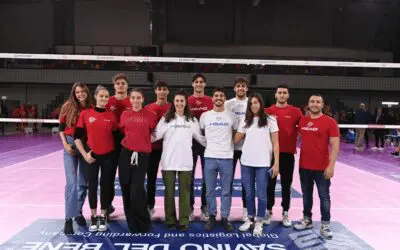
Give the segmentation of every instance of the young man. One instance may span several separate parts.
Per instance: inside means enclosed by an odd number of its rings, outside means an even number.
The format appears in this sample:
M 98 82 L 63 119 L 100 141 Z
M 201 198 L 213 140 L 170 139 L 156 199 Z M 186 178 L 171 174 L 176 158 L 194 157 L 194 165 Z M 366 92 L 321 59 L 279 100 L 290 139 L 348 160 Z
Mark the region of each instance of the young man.
M 289 218 L 288 212 L 290 207 L 291 193 L 291 187 L 293 178 L 294 166 L 295 161 L 293 156 L 296 152 L 297 126 L 302 116 L 301 110 L 288 104 L 289 94 L 289 89 L 287 85 L 283 84 L 277 86 L 275 94 L 276 104 L 270 107 L 265 109 L 265 111 L 268 115 L 272 115 L 276 117 L 278 123 L 279 131 L 280 152 L 279 157 L 280 166 L 279 170 L 282 189 L 282 201 L 281 205 L 283 209 L 283 217 L 282 222 L 285 227 L 290 227 L 292 224 Z M 272 211 L 275 201 L 275 189 L 277 178 L 274 178 L 269 181 L 267 189 L 267 197 L 268 197 L 266 217 L 263 224 L 270 224 Z
M 299 171 L 300 175 L 301 187 L 303 195 L 303 220 L 294 226 L 297 230 L 309 229 L 313 227 L 312 222 L 313 190 L 314 182 L 316 183 L 320 199 L 321 219 L 322 224 L 320 230 L 321 235 L 326 238 L 332 238 L 332 233 L 330 229 L 330 217 L 331 219 L 330 208 L 331 204 L 330 197 L 330 180 L 334 174 L 335 164 L 339 150 L 339 129 L 336 121 L 332 118 L 322 113 L 322 109 L 324 104 L 323 99 L 320 95 L 311 95 L 308 105 L 310 110 L 310 116 L 306 117 L 302 117 L 299 123 L 299 129 L 302 141 L 301 145 Z
M 207 143 L 204 155 L 205 161 L 204 173 L 206 184 L 206 194 L 209 214 L 209 218 L 205 226 L 205 230 L 210 230 L 215 226 L 217 211 L 216 193 L 217 177 L 219 172 L 221 184 L 221 223 L 228 232 L 233 230 L 232 225 L 228 219 L 231 207 L 231 186 L 233 171 L 232 165 L 233 159 L 233 137 L 238 127 L 238 121 L 234 114 L 224 108 L 224 103 L 226 99 L 225 90 L 222 88 L 216 88 L 213 92 L 212 100 L 214 105 L 212 110 L 203 113 L 200 119 L 200 128 L 204 130 Z
M 241 120 L 244 120 L 246 112 L 248 100 L 247 96 L 248 86 L 248 80 L 243 77 L 238 77 L 234 83 L 234 87 L 235 97 L 225 102 L 225 109 L 233 113 L 237 117 L 239 125 Z M 234 177 L 236 168 L 238 160 L 240 160 L 242 153 L 243 139 L 234 145 L 233 169 L 232 184 Z M 247 217 L 246 199 L 245 192 L 243 185 L 242 186 L 242 194 L 243 212 L 243 216 L 242 220 L 245 221 Z
M 195 117 L 199 120 L 201 115 L 205 112 L 209 110 L 213 109 L 213 102 L 210 96 L 205 96 L 204 92 L 206 84 L 206 80 L 204 76 L 200 74 L 195 74 L 192 79 L 193 95 L 188 97 L 188 101 L 191 111 Z M 190 196 L 191 206 L 190 220 L 193 220 L 193 214 L 195 198 L 194 195 L 194 184 L 196 169 L 197 162 L 199 155 L 201 160 L 202 174 L 202 180 L 201 203 L 201 219 L 206 222 L 209 218 L 209 214 L 207 209 L 206 190 L 206 186 L 204 176 L 204 154 L 205 148 L 194 139 L 192 148 L 193 152 L 193 164 L 192 179 Z
M 150 215 L 153 215 L 155 211 L 154 209 L 155 203 L 156 183 L 158 171 L 162 153 L 162 140 L 152 143 L 152 151 L 149 158 L 149 164 L 147 170 L 147 197 L 148 195 L 147 205 Z M 157 81 L 154 87 L 154 90 L 157 98 L 156 102 L 146 105 L 145 109 L 155 114 L 157 119 L 157 124 L 162 117 L 170 108 L 170 103 L 167 102 L 167 98 L 169 93 L 168 84 L 162 81 Z
M 115 94 L 114 96 L 110 97 L 106 106 L 106 110 L 114 112 L 119 123 L 121 115 L 125 110 L 130 110 L 132 106 L 128 94 L 128 81 L 127 77 L 123 74 L 116 74 L 112 79 L 114 84 Z M 115 159 L 114 166 L 112 174 L 113 174 L 113 179 L 114 181 L 118 165 L 118 159 L 120 154 L 121 148 L 121 142 L 124 136 L 120 133 L 117 133 L 115 140 Z M 108 210 L 108 215 L 112 214 L 116 210 L 112 204 L 115 194 L 115 187 L 111 196 L 111 204 Z

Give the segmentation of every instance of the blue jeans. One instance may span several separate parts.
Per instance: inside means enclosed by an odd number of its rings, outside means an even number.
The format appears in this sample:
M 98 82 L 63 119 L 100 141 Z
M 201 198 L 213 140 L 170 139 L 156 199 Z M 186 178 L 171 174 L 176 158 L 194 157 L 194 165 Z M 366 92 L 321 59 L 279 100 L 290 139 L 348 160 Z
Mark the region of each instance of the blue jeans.
M 245 190 L 247 210 L 249 218 L 253 218 L 256 214 L 255 203 L 255 187 L 257 187 L 257 197 L 258 201 L 257 212 L 257 219 L 264 219 L 265 213 L 267 206 L 267 189 L 269 178 L 268 170 L 271 168 L 267 167 L 254 167 L 242 165 L 241 168 L 241 174 L 242 184 Z
M 230 213 L 231 205 L 231 184 L 233 172 L 233 159 L 223 159 L 209 158 L 205 158 L 205 165 L 204 169 L 206 186 L 206 196 L 208 208 L 210 214 L 216 216 L 217 214 L 216 190 L 218 172 L 220 175 L 221 189 L 221 216 L 227 219 Z
M 325 179 L 323 171 L 319 171 L 303 169 L 300 168 L 299 172 L 300 174 L 301 187 L 303 194 L 303 213 L 304 217 L 310 220 L 312 219 L 313 195 L 313 187 L 315 182 L 317 187 L 320 200 L 320 204 L 321 220 L 322 223 L 328 223 L 331 217 L 330 210 L 331 203 L 329 189 L 331 184 L 330 179 Z
M 87 166 L 85 161 L 76 148 L 76 154 L 72 156 L 64 149 L 64 165 L 66 181 L 65 190 L 65 218 L 72 218 L 77 217 L 80 213 L 87 195 L 88 183 Z M 75 147 L 74 138 L 71 136 L 66 136 L 66 139 L 69 144 Z

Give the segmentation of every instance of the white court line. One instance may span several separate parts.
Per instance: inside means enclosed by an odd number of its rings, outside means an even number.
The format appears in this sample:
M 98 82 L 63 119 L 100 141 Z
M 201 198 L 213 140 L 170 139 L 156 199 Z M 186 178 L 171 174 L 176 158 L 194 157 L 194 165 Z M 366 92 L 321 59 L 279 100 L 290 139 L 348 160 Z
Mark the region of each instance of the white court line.
M 368 208 L 362 207 L 331 207 L 331 210 L 400 210 L 400 207 L 382 207 L 384 208 L 376 207 L 372 207 Z M 66 205 L 62 204 L 0 204 L 0 206 L 4 207 L 9 206 L 19 206 L 38 207 L 63 207 Z M 243 209 L 243 207 L 241 206 L 232 206 L 231 209 Z M 291 209 L 303 209 L 303 207 L 291 207 Z M 123 206 L 119 205 L 114 205 L 115 208 L 123 208 Z M 164 206 L 155 206 L 156 209 L 164 208 Z M 200 209 L 200 207 L 195 207 L 195 209 Z

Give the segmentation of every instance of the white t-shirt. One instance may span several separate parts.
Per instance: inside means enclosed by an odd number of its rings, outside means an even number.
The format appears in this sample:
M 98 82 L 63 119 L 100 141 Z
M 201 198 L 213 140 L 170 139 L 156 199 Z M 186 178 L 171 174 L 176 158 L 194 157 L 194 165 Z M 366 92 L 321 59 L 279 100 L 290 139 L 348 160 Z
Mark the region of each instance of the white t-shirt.
M 205 151 L 204 156 L 209 158 L 226 159 L 233 159 L 233 130 L 237 130 L 238 126 L 238 121 L 234 114 L 227 110 L 225 110 L 222 112 L 218 112 L 211 110 L 202 114 L 200 118 L 200 128 L 205 130 L 205 134 L 207 145 Z
M 192 138 L 196 139 L 201 145 L 206 146 L 205 138 L 202 134 L 197 119 L 187 121 L 185 117 L 176 115 L 178 116 L 167 124 L 163 116 L 152 135 L 152 141 L 156 141 L 163 138 L 163 147 L 161 159 L 162 170 L 173 171 L 189 171 L 193 170 L 192 148 Z
M 238 121 L 239 124 L 241 120 L 244 120 L 247 108 L 248 99 L 247 96 L 244 100 L 240 100 L 235 97 L 225 102 L 225 109 L 232 112 L 237 117 Z M 237 150 L 242 150 L 242 148 L 244 140 L 242 140 L 235 144 L 234 145 L 234 149 Z
M 271 164 L 273 148 L 272 144 L 271 133 L 279 131 L 276 119 L 270 116 L 267 119 L 267 126 L 262 127 L 258 127 L 258 122 L 259 118 L 255 117 L 252 124 L 249 128 L 245 128 L 245 120 L 241 121 L 240 126 L 239 124 L 238 132 L 245 134 L 244 144 L 242 149 L 241 164 L 244 165 L 254 167 L 269 167 Z

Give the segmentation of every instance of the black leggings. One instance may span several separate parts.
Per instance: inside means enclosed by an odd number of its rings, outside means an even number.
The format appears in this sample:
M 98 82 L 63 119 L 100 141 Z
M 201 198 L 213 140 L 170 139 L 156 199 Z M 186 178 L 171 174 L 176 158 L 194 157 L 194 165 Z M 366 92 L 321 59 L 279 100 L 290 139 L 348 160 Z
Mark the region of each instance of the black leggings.
M 375 146 L 377 147 L 379 147 L 383 148 L 384 146 L 384 141 L 385 131 L 382 129 L 377 129 L 374 131 L 375 137 Z
M 119 162 L 119 176 L 123 200 L 124 210 L 127 221 L 128 227 L 131 232 L 147 232 L 150 228 L 151 224 L 150 217 L 147 207 L 147 195 L 144 186 L 145 178 L 149 161 L 149 153 L 138 153 L 138 160 L 137 165 L 132 164 L 132 154 L 133 152 L 127 149 L 123 148 L 120 155 Z
M 114 152 L 103 155 L 93 155 L 91 156 L 97 160 L 88 166 L 88 173 L 89 203 L 91 209 L 97 209 L 97 196 L 99 177 L 99 172 L 101 169 L 100 186 L 100 196 L 101 210 L 107 209 L 110 204 L 111 200 L 111 196 L 113 192 L 114 187 L 113 176 L 113 170 Z

